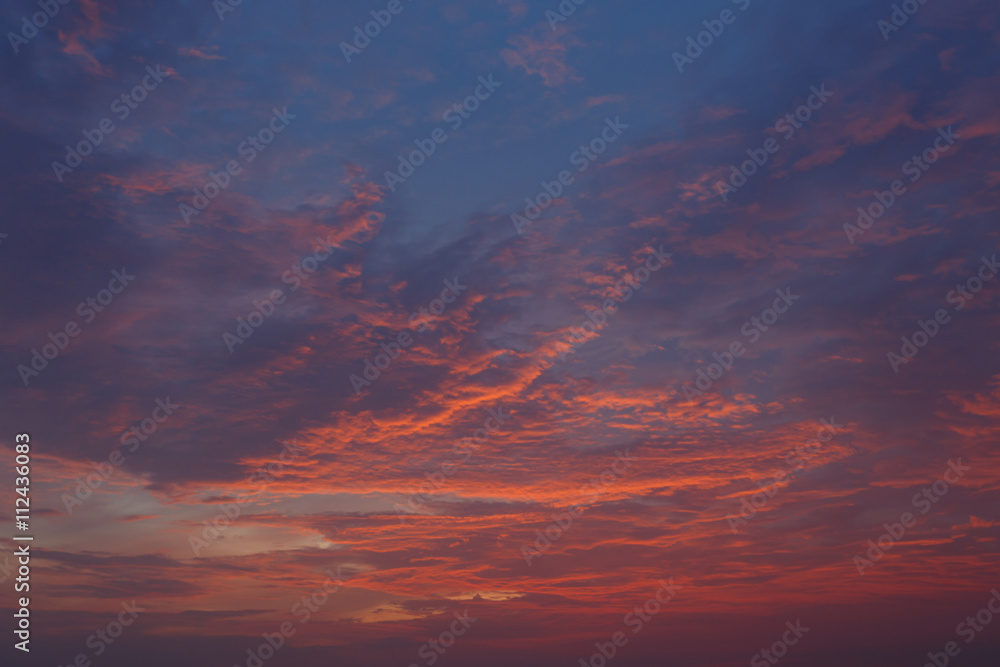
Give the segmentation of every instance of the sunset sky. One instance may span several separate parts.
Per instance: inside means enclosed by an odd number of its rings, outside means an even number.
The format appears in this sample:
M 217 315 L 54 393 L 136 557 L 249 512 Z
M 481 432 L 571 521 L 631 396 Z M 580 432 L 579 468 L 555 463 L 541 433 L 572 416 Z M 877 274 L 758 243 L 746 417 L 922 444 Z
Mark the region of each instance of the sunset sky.
M 0 569 L 4 665 L 59 666 L 198 667 L 549 667 L 924 666 L 938 653 L 958 667 L 997 667 L 1000 615 L 976 613 L 1000 604 L 1000 265 L 1000 6 L 988 0 L 905 2 L 850 0 L 835 2 L 551 0 L 277 2 L 66 0 L 37 28 L 38 1 L 6 0 L 0 13 L 0 176 L 2 493 Z M 13 649 L 14 576 L 15 433 L 31 434 L 31 653 Z M 135 618 L 113 642 L 93 638 L 128 614 Z

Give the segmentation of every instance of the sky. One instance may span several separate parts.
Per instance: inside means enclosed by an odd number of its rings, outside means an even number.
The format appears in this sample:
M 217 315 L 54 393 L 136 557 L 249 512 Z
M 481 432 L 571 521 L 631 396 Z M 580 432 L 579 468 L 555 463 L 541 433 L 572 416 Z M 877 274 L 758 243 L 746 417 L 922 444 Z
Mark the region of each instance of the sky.
M 1000 346 L 998 342 L 1000 170 L 1000 6 L 987 0 L 799 3 L 790 0 L 371 2 L 3 0 L 0 63 L 0 322 L 3 523 L 0 568 L 5 666 L 538 666 L 995 666 L 1000 650 Z M 31 498 L 25 527 L 15 525 L 16 486 Z M 30 574 L 19 590 L 16 550 L 29 545 Z M 30 609 L 29 644 L 15 633 L 18 609 Z M 21 481 L 19 453 L 30 458 L 29 484 Z

